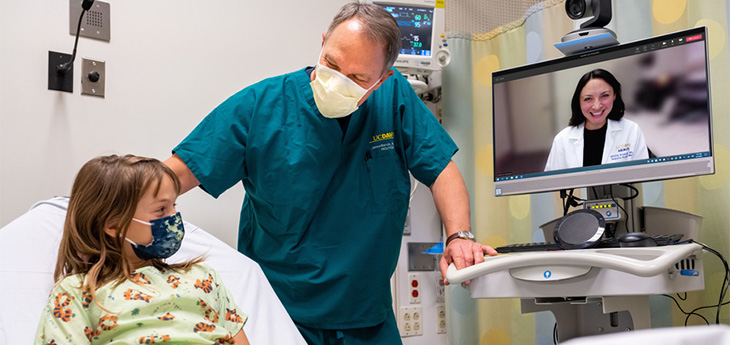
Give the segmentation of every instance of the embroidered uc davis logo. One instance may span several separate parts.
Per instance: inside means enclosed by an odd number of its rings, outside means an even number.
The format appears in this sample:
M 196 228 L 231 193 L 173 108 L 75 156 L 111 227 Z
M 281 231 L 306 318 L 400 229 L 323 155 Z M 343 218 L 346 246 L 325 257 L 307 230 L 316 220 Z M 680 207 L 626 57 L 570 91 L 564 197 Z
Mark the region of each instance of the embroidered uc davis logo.
M 373 143 L 385 140 L 393 139 L 394 137 L 394 132 L 388 132 L 386 133 L 378 134 L 373 136 L 371 141 L 369 142 L 372 143 Z

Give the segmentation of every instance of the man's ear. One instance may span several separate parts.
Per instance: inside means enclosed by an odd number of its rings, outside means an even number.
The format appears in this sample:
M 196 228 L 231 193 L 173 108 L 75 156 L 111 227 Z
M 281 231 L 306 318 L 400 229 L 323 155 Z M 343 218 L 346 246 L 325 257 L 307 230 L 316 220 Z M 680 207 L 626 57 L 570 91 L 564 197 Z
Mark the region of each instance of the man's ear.
M 394 74 L 394 71 L 391 69 L 389 69 L 383 76 L 380 80 L 381 84 L 387 80 L 388 78 Z
M 374 87 L 373 87 L 372 91 L 374 91 L 378 89 L 388 78 L 394 74 L 394 72 L 391 68 L 391 70 L 389 70 L 378 80 L 378 84 Z

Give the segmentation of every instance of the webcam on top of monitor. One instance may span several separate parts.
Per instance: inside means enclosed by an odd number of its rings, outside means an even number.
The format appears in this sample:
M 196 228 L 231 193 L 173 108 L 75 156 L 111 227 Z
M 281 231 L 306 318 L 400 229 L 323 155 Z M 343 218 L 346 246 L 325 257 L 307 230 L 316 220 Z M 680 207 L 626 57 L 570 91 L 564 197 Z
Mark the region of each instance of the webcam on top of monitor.
M 581 24 L 579 29 L 571 32 L 562 37 L 561 43 L 555 44 L 556 48 L 566 55 L 571 55 L 590 51 L 618 44 L 616 34 L 611 30 L 604 27 L 612 20 L 612 13 L 611 0 L 566 0 L 565 5 L 565 10 L 568 17 L 574 20 L 578 20 L 588 18 L 590 19 Z

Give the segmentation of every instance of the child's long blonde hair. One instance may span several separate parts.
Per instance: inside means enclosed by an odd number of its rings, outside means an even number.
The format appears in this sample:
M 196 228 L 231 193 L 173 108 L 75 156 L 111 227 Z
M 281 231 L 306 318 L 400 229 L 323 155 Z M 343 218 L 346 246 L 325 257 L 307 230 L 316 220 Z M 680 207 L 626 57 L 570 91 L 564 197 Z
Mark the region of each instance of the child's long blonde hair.
M 97 288 L 109 282 L 121 283 L 127 279 L 131 279 L 132 269 L 124 250 L 125 238 L 139 201 L 150 187 L 155 186 L 154 196 L 158 194 L 160 183 L 165 175 L 171 178 L 179 195 L 180 189 L 180 181 L 172 170 L 157 159 L 128 155 L 124 156 L 110 155 L 95 158 L 86 163 L 80 170 L 76 177 L 71 194 L 54 275 L 56 282 L 67 276 L 78 274 L 84 275 L 93 299 Z M 185 271 L 203 259 L 199 258 L 188 262 L 169 265 L 160 259 L 152 259 L 152 265 L 159 269 L 166 268 Z M 118 231 L 116 237 L 108 235 L 103 229 L 111 224 L 116 224 Z

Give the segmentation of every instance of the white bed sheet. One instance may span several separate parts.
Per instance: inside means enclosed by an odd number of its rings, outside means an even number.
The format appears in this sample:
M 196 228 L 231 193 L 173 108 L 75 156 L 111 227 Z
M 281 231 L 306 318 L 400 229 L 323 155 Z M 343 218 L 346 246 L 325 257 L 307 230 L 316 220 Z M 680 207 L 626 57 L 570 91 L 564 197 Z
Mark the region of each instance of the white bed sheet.
M 26 213 L 0 229 L 0 345 L 32 344 L 41 313 L 53 284 L 53 274 L 68 201 L 66 197 L 58 197 L 38 202 Z M 232 293 L 238 306 L 250 317 L 244 328 L 251 344 L 306 344 L 264 275 L 258 264 L 195 225 L 185 222 L 186 235 L 179 251 L 168 262 L 177 262 L 204 255 L 207 263 L 219 273 L 225 285 Z
M 724 324 L 714 325 L 706 326 L 673 327 L 646 329 L 600 335 L 581 337 L 572 339 L 560 344 L 569 345 L 680 345 L 730 345 L 730 326 Z

